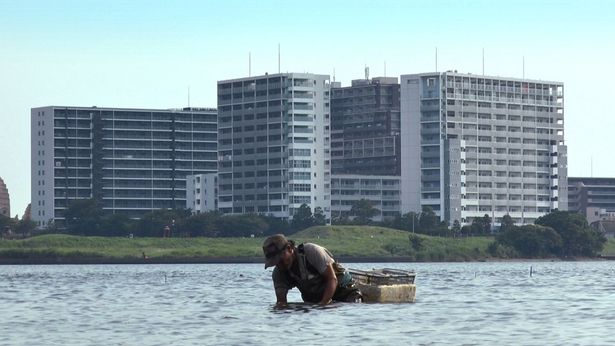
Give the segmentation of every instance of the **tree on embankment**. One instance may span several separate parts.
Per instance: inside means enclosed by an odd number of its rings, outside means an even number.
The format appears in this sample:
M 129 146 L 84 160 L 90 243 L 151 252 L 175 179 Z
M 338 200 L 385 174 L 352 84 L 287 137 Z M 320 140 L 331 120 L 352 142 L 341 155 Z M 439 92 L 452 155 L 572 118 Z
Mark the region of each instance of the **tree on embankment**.
M 535 225 L 527 225 L 521 226 L 507 225 L 506 229 L 497 236 L 495 245 L 491 249 L 496 249 L 498 245 L 512 248 L 524 257 L 547 257 L 551 256 L 572 257 L 576 256 L 589 257 L 596 257 L 602 250 L 606 241 L 603 234 L 589 226 L 584 216 L 576 212 L 556 211 L 536 219 Z
M 562 237 L 562 245 L 561 256 L 581 256 L 594 257 L 603 249 L 606 239 L 604 235 L 597 230 L 589 226 L 585 217 L 581 213 L 566 211 L 556 211 L 541 217 L 536 220 L 535 224 L 553 228 Z
M 356 225 L 368 225 L 372 223 L 372 218 L 378 214 L 379 210 L 373 206 L 371 201 L 366 199 L 362 199 L 353 203 L 351 207 L 350 214 L 353 218 L 352 223 Z

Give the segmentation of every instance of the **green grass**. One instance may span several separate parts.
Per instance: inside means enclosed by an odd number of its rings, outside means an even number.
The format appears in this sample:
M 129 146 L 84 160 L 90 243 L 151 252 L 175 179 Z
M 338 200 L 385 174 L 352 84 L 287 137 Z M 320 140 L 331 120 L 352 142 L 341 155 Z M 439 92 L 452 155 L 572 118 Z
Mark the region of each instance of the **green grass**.
M 336 256 L 359 257 L 405 257 L 412 260 L 423 261 L 452 261 L 479 260 L 488 258 L 487 247 L 494 240 L 488 237 L 452 238 L 432 237 L 418 234 L 414 236 L 420 239 L 421 245 L 417 250 L 412 247 L 409 240 L 410 233 L 403 231 L 380 227 L 362 226 L 322 226 L 320 227 L 313 227 L 295 234 L 291 239 L 295 239 L 299 242 L 309 241 L 325 246 Z
M 205 261 L 209 259 L 240 258 L 262 258 L 261 244 L 265 238 L 135 238 L 131 239 L 122 237 L 88 237 L 54 234 L 39 236 L 21 240 L 0 240 L 0 259 L 8 260 L 15 259 L 33 262 L 43 262 L 59 258 L 79 262 L 79 259 L 88 258 L 90 262 L 109 260 L 116 261 L 142 261 L 143 253 L 153 260 L 185 260 Z M 486 237 L 476 237 L 456 239 L 414 235 L 421 245 L 413 247 L 409 239 L 410 233 L 387 228 L 366 226 L 321 226 L 309 228 L 290 236 L 298 244 L 302 242 L 313 242 L 326 247 L 336 256 L 348 258 L 398 258 L 406 260 L 427 261 L 455 261 L 482 260 L 490 257 L 486 249 L 493 239 Z
M 604 248 L 602 252 L 602 255 L 607 256 L 615 256 L 615 239 L 609 239 L 605 244 Z
M 261 246 L 264 238 L 135 238 L 131 239 L 123 237 L 87 237 L 56 234 L 38 236 L 21 240 L 0 240 L 0 263 L 23 261 L 28 263 L 59 262 L 79 262 L 87 259 L 87 263 L 107 261 L 125 262 L 142 261 L 144 252 L 151 260 L 161 261 L 201 261 L 231 259 L 257 259 L 262 257 Z M 487 249 L 494 239 L 490 237 L 446 238 L 425 236 L 387 228 L 367 226 L 319 226 L 309 228 L 288 237 L 298 244 L 304 242 L 312 242 L 326 247 L 337 257 L 364 259 L 399 259 L 415 261 L 472 261 L 492 258 Z M 602 255 L 615 256 L 615 240 L 611 238 L 605 245 Z M 416 237 L 414 247 L 408 237 Z
M 41 256 L 48 257 L 93 257 L 117 259 L 141 259 L 144 253 L 151 258 L 192 258 L 239 257 L 255 257 L 261 255 L 259 241 L 255 239 L 229 238 L 137 238 L 132 239 L 121 237 L 88 237 L 55 234 L 51 235 L 44 235 L 22 240 L 0 240 L 0 258 Z

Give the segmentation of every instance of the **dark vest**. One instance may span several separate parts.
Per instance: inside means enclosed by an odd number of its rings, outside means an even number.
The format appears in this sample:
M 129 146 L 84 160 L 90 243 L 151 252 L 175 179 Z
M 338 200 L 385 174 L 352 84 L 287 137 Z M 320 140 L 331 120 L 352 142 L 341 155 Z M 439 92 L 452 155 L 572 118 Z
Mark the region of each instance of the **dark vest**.
M 286 271 L 286 278 L 291 285 L 297 287 L 301 293 L 303 300 L 307 302 L 318 303 L 321 299 L 324 292 L 324 278 L 312 264 L 307 259 L 302 243 L 297 248 L 296 255 L 297 265 L 299 273 L 294 272 L 293 269 Z M 341 281 L 340 277 L 344 275 L 345 270 L 342 266 L 335 262 L 332 264 L 335 273 L 338 278 L 338 286 Z M 327 253 L 332 257 L 332 256 L 327 249 Z

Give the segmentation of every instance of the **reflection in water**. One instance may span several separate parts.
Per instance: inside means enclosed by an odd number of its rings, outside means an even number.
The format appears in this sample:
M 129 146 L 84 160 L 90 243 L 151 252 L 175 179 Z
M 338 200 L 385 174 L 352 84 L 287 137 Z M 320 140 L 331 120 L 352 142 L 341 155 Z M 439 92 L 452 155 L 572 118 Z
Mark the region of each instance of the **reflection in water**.
M 307 313 L 313 310 L 323 310 L 334 309 L 338 308 L 341 304 L 355 304 L 353 303 L 341 303 L 337 302 L 331 303 L 327 305 L 323 305 L 308 303 L 293 303 L 295 302 L 282 305 L 274 304 L 272 305 L 271 312 L 278 313 L 291 313 L 298 312 Z
M 417 299 L 415 304 L 361 304 L 339 303 L 323 306 L 301 303 L 300 293 L 291 289 L 288 307 L 276 307 L 270 270 L 264 270 L 261 264 L 138 265 L 0 266 L 0 345 L 238 345 L 280 345 L 280 331 L 284 331 L 283 342 L 302 343 L 317 344 L 332 343 L 336 345 L 405 344 L 541 345 L 577 344 L 584 345 L 615 345 L 615 335 L 610 333 L 615 302 L 614 288 L 615 262 L 586 262 L 422 263 L 390 264 L 386 267 L 417 271 Z M 383 264 L 352 264 L 353 268 L 368 270 Z

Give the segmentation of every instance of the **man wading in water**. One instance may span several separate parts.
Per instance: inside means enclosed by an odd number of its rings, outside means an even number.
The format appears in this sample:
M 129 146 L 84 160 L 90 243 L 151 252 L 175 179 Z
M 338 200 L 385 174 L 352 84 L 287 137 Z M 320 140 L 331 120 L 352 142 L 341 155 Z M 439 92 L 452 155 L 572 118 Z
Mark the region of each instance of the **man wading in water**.
M 287 301 L 287 293 L 292 287 L 297 287 L 301 293 L 304 302 L 326 305 L 332 301 L 349 302 L 361 302 L 361 293 L 354 285 L 351 275 L 339 264 L 333 258 L 331 253 L 323 247 L 310 243 L 305 243 L 298 246 L 292 241 L 287 240 L 282 233 L 268 237 L 263 244 L 263 249 L 266 259 L 265 268 L 275 266 L 272 276 L 278 305 L 285 305 Z

